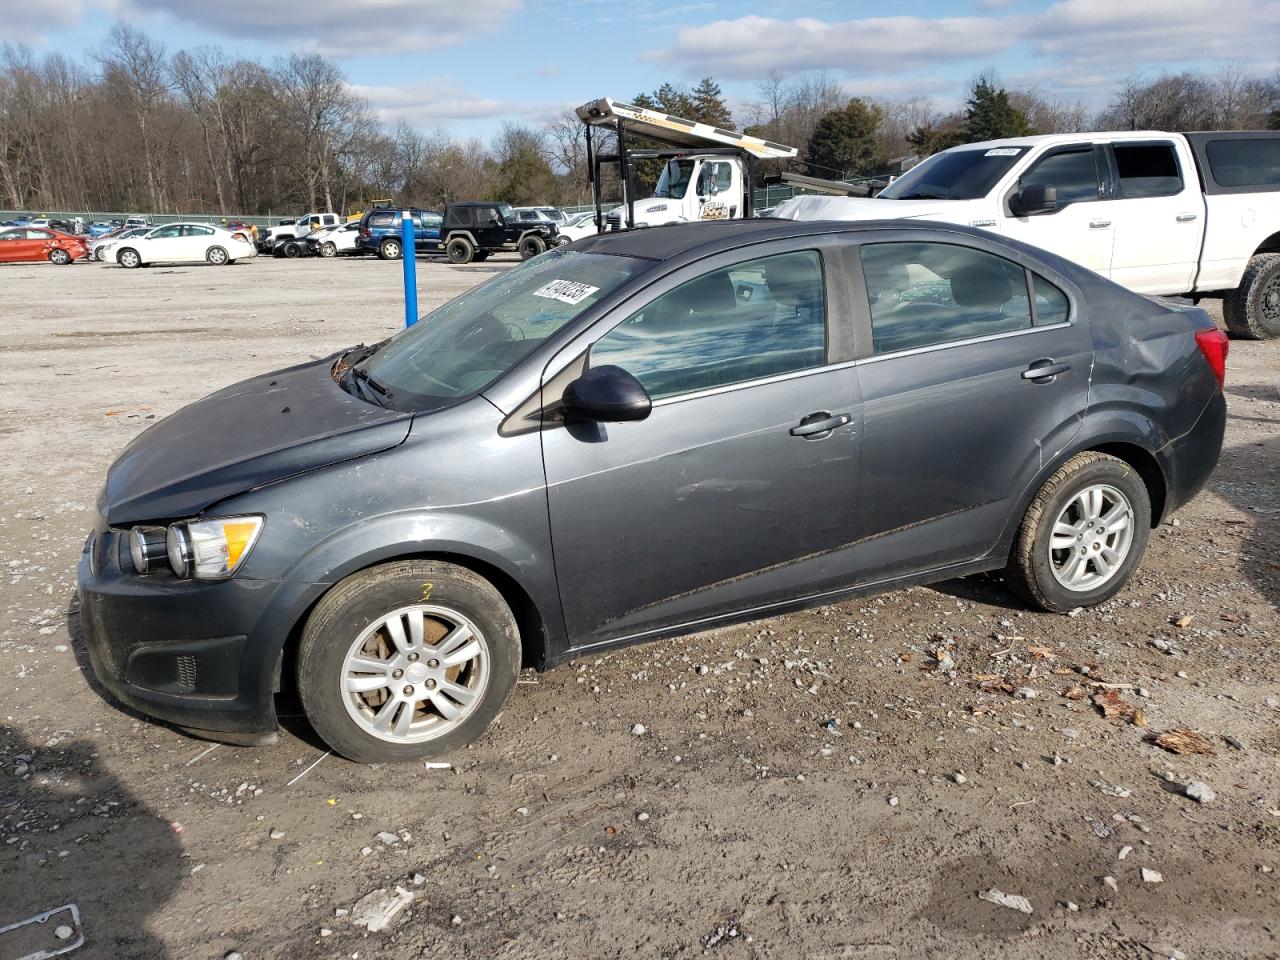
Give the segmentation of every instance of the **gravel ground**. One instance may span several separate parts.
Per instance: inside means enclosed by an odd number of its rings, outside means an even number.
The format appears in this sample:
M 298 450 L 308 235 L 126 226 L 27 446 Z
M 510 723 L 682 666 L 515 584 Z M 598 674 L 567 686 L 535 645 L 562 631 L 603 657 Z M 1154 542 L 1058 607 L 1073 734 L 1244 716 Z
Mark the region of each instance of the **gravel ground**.
M 562 957 L 1099 958 L 1280 957 L 1280 343 L 1233 343 L 1228 376 L 1230 415 L 1225 455 L 1210 488 L 1155 533 L 1139 575 L 1113 603 L 1069 618 L 1026 611 L 991 576 L 951 581 L 632 649 L 538 674 L 526 673 L 502 721 L 445 769 L 358 766 L 328 755 L 296 714 L 274 748 L 212 746 L 131 714 L 103 696 L 88 671 L 78 628 L 73 572 L 107 465 L 152 420 L 234 380 L 391 333 L 399 322 L 398 265 L 372 261 L 260 261 L 224 268 L 0 267 L 0 350 L 6 358 L 0 431 L 0 926 L 73 900 L 83 913 L 86 958 L 243 958 Z M 420 262 L 421 299 L 428 308 L 505 265 L 462 267 Z M 368 893 L 413 896 L 380 933 L 358 926 L 351 911 Z M 1175 728 L 1199 731 L 1210 754 L 1170 754 L 1150 739 Z M 1212 789 L 1207 803 L 1185 795 L 1192 780 Z

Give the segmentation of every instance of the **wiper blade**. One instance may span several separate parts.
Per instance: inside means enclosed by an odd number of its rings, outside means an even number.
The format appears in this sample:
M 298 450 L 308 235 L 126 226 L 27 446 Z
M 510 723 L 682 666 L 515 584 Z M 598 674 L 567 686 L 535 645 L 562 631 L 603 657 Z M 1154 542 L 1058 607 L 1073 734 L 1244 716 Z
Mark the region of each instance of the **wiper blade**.
M 392 393 L 391 389 L 387 387 L 358 365 L 352 366 L 352 372 L 357 381 L 362 383 L 374 392 L 385 399 L 389 399 Z
M 950 198 L 936 194 L 925 192 L 908 193 L 897 199 L 910 200 L 918 199 L 921 200 L 945 200 Z

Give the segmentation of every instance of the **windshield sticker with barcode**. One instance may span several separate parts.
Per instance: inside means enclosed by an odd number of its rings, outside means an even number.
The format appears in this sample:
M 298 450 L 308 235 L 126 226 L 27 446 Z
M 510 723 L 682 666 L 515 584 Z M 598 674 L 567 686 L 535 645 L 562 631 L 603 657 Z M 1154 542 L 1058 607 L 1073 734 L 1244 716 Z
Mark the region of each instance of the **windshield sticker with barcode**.
M 553 280 L 533 292 L 534 296 L 561 301 L 570 304 L 577 304 L 598 291 L 599 287 L 568 280 Z
M 987 150 L 984 155 L 986 157 L 1011 156 L 1017 156 L 1020 152 L 1020 148 L 995 148 Z

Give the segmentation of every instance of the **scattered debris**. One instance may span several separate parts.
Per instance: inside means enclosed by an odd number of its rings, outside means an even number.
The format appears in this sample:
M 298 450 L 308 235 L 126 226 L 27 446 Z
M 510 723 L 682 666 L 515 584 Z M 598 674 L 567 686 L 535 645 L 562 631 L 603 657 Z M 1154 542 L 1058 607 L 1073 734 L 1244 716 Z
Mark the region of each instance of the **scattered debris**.
M 1073 685 L 1064 689 L 1061 693 L 1062 697 L 1069 700 L 1076 701 L 1085 699 L 1088 695 L 1087 691 L 1084 688 L 1077 685 Z
M 1089 784 L 1106 795 L 1122 799 L 1128 798 L 1131 794 L 1130 790 L 1117 785 L 1110 784 L 1097 780 L 1090 780 Z
M 1163 875 L 1158 871 L 1144 867 L 1141 870 L 1141 876 L 1143 881 L 1149 883 L 1159 883 L 1163 882 Z
M 414 894 L 397 885 L 392 893 L 385 888 L 380 888 L 365 895 L 353 905 L 351 917 L 357 925 L 366 927 L 370 932 L 380 932 L 386 929 L 396 915 L 413 901 Z
M 631 728 L 630 733 L 634 736 L 643 736 L 647 731 L 646 727 L 640 723 L 635 723 Z
M 1146 726 L 1146 720 L 1145 715 L 1141 707 L 1137 707 L 1124 701 L 1115 689 L 1105 689 L 1091 697 L 1091 702 L 1098 707 L 1104 717 L 1108 719 L 1116 719 L 1142 727 Z
M 330 755 L 331 751 L 326 751 L 300 773 L 286 784 L 287 787 L 290 787 L 306 776 L 324 759 Z
M 1017 910 L 1026 914 L 1033 914 L 1033 908 L 1029 900 L 1023 896 L 1007 894 L 994 887 L 978 894 L 979 899 L 1007 908 Z
M 1115 877 L 1107 875 L 1103 877 L 1102 880 L 1103 884 L 1109 889 L 1113 891 L 1118 891 L 1118 883 Z
M 376 839 L 387 846 L 393 846 L 398 844 L 401 838 L 396 834 L 386 831 L 376 833 Z
M 1155 942 L 1150 943 L 1143 943 L 1142 946 L 1160 960 L 1187 960 L 1187 956 L 1184 952 L 1177 948 L 1163 943 Z
M 1212 745 L 1203 735 L 1188 729 L 1172 729 L 1152 736 L 1151 742 L 1165 750 L 1175 754 L 1182 755 L 1186 754 L 1215 755 L 1215 751 Z
M 1174 625 L 1184 629 L 1190 626 L 1194 619 L 1192 615 L 1184 614 L 1173 621 Z
M 424 768 L 430 770 L 442 770 L 451 769 L 451 762 L 435 761 L 424 761 Z
M 269 831 L 269 838 L 272 840 L 282 840 L 285 836 L 285 832 L 274 828 Z
M 1204 781 L 1194 780 L 1185 785 L 1184 792 L 1187 797 L 1196 801 L 1201 804 L 1206 804 L 1216 800 L 1216 794 Z

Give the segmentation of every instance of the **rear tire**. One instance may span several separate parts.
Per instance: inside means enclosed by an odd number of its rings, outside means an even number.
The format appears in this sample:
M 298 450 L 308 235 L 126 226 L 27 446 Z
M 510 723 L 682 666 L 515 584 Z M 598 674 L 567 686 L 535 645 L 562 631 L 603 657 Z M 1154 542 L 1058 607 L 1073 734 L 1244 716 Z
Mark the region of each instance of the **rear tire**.
M 464 237 L 454 237 L 447 242 L 445 253 L 451 263 L 460 265 L 470 263 L 475 257 L 477 252 L 473 244 Z
M 319 735 L 338 753 L 359 763 L 412 761 L 457 750 L 477 739 L 499 714 L 515 686 L 521 660 L 519 631 L 510 609 L 494 585 L 465 568 L 437 561 L 405 560 L 363 570 L 338 583 L 321 600 L 307 620 L 300 643 L 297 666 L 299 695 L 306 715 Z M 450 658 L 468 654 L 464 660 L 450 666 Z
M 220 246 L 210 246 L 206 253 L 206 261 L 210 264 L 215 266 L 226 265 L 230 260 L 229 255 L 226 249 Z
M 1280 337 L 1280 254 L 1268 253 L 1252 256 L 1237 288 L 1226 295 L 1223 302 L 1224 321 L 1229 333 L 1234 337 L 1242 339 L 1265 340 Z
M 142 264 L 140 256 L 133 248 L 125 248 L 117 254 L 117 261 L 122 267 L 130 269 L 139 268 Z
M 1008 585 L 1031 604 L 1053 613 L 1102 604 L 1124 588 L 1139 564 L 1150 536 L 1151 518 L 1150 496 L 1142 479 L 1128 463 L 1106 454 L 1088 450 L 1071 458 L 1046 481 L 1029 506 L 1017 534 L 1005 574 Z M 1090 522 L 1091 511 L 1085 505 L 1096 495 L 1098 515 Z M 1067 585 L 1078 569 L 1075 586 Z M 1103 563 L 1110 564 L 1109 572 L 1104 572 Z
M 66 250 L 59 248 L 55 248 L 49 251 L 48 258 L 51 263 L 58 265 L 68 265 L 71 261 L 71 256 Z
M 385 240 L 380 245 L 378 249 L 378 255 L 380 259 L 387 260 L 396 260 L 401 259 L 402 253 L 401 243 L 396 240 Z
M 518 247 L 518 251 L 522 260 L 527 260 L 544 252 L 547 248 L 546 244 L 541 237 L 535 236 L 527 236 L 520 241 Z

